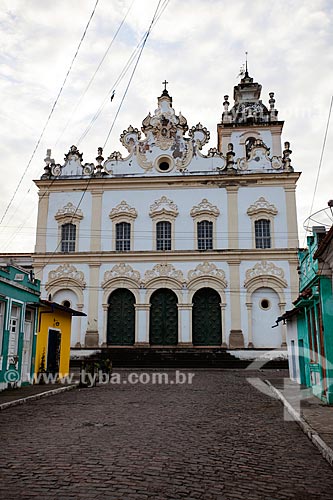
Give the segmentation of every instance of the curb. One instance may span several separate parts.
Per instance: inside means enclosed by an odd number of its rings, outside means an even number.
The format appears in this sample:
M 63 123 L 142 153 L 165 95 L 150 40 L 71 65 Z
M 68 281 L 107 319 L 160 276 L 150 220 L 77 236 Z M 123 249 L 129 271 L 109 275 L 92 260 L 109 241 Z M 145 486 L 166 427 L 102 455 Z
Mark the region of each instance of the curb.
M 77 386 L 75 385 L 71 385 L 69 386 L 63 387 L 47 391 L 23 398 L 15 400 L 0 404 L 0 411 L 4 410 L 10 407 L 19 405 L 24 404 L 27 402 L 44 398 L 58 394 L 67 391 L 72 390 L 77 388 Z
M 282 403 L 289 413 L 307 436 L 318 449 L 329 464 L 333 467 L 333 449 L 326 444 L 317 432 L 304 418 L 300 413 L 296 411 L 293 407 L 278 389 L 271 384 L 269 380 L 265 380 L 265 383 L 269 386 L 271 390 Z

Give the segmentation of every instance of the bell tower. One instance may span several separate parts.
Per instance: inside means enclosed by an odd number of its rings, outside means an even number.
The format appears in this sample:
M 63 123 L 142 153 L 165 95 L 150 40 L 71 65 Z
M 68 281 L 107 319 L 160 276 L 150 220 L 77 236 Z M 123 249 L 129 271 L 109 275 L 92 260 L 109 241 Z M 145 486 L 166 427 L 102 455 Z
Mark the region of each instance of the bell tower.
M 282 155 L 281 140 L 281 135 L 284 122 L 278 120 L 278 112 L 275 107 L 274 93 L 270 91 L 269 95 L 268 106 L 263 103 L 261 97 L 262 86 L 250 77 L 246 61 L 246 66 L 239 84 L 235 86 L 233 96 L 234 104 L 230 110 L 229 95 L 224 96 L 222 120 L 217 126 L 218 140 L 218 151 L 222 153 L 226 154 L 228 150 L 228 145 L 231 143 L 235 152 L 236 157 L 241 157 L 248 158 L 250 151 L 256 140 L 262 141 L 270 151 L 271 155 L 279 157 Z

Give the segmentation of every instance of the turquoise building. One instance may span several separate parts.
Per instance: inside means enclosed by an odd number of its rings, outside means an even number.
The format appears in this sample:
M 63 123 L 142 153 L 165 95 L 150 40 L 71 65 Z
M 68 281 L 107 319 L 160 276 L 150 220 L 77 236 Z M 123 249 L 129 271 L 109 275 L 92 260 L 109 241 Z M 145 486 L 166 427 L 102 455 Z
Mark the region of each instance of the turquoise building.
M 333 404 L 333 306 L 332 283 L 332 270 L 321 257 L 327 253 L 327 245 L 332 243 L 331 230 L 327 235 L 324 226 L 313 227 L 313 235 L 307 238 L 307 249 L 299 249 L 299 297 L 294 301 L 295 309 L 286 312 L 279 320 L 287 321 L 287 339 L 289 355 L 289 366 L 291 378 L 306 386 L 311 387 L 314 394 L 328 404 Z
M 34 372 L 36 341 L 36 337 L 38 313 L 40 290 L 40 281 L 35 279 L 33 273 L 12 265 L 0 267 L 0 391 L 10 386 L 19 386 L 31 383 Z

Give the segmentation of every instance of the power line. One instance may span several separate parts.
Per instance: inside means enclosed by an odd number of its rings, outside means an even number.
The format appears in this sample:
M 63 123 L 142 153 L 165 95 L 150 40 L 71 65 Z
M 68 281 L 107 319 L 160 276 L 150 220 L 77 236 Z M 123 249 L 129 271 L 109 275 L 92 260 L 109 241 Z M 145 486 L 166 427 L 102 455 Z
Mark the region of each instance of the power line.
M 319 164 L 318 167 L 316 180 L 314 190 L 309 217 L 310 217 L 312 213 L 314 202 L 317 189 L 322 162 L 326 144 L 327 137 L 330 121 L 332 109 L 333 101 L 333 96 L 331 96 L 331 100 L 330 104 L 328 117 L 324 137 Z M 304 246 L 305 239 L 304 235 L 303 246 Z
M 119 75 L 115 81 L 110 88 L 102 103 L 92 118 L 89 124 L 86 128 L 82 133 L 76 142 L 77 147 L 90 131 L 105 106 L 109 101 L 110 97 L 115 89 L 117 88 L 131 66 L 135 59 L 136 54 L 140 49 L 145 40 L 146 34 L 144 34 L 138 44 L 129 57 Z M 169 2 L 169 0 L 165 0 L 161 7 L 160 11 L 154 20 L 152 28 L 158 21 L 163 13 Z
M 132 0 L 132 2 L 116 31 L 104 54 L 92 76 L 89 81 L 84 91 L 81 95 L 75 106 L 72 110 L 69 118 L 66 124 L 58 138 L 54 146 L 55 148 L 63 135 L 69 124 L 73 116 L 76 112 L 78 108 L 90 87 L 110 50 L 114 42 L 124 23 L 135 1 L 136 0 Z
M 52 116 L 61 95 L 70 73 L 79 51 L 88 29 L 88 28 L 96 10 L 99 0 L 96 0 L 96 2 L 87 24 L 81 38 L 66 75 L 58 94 L 54 102 L 50 112 L 45 123 L 41 133 L 38 139 L 31 156 L 25 169 L 8 204 L 0 221 L 0 225 L 1 225 L 16 195 L 25 175 L 29 168 L 37 150 L 39 146 L 45 131 Z
M 129 81 L 127 85 L 121 101 L 119 105 L 113 121 L 110 128 L 103 146 L 103 150 L 104 149 L 106 145 L 114 126 L 116 120 L 118 116 L 123 103 L 133 78 L 139 62 L 141 58 L 142 54 L 143 51 L 152 28 L 160 5 L 161 4 L 161 0 L 159 0 L 151 22 L 150 25 L 146 34 L 137 59 L 130 77 Z

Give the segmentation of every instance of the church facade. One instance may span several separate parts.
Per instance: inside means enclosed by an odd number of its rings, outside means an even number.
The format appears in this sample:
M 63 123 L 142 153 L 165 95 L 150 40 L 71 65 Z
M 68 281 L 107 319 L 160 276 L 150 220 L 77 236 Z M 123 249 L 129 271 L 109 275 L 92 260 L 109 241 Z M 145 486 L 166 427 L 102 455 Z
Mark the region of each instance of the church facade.
M 143 120 L 141 130 L 130 125 L 121 135 L 120 141 L 126 153 L 114 152 L 105 160 L 101 147 L 94 163 L 84 163 L 82 154 L 75 146 L 71 147 L 62 165 L 53 161 L 48 150 L 43 176 L 36 183 L 39 189 L 39 205 L 34 267 L 36 275 L 42 282 L 42 296 L 88 314 L 73 320 L 72 347 L 123 346 L 178 346 L 244 348 L 278 348 L 286 344 L 285 325 L 272 328 L 278 316 L 290 307 L 298 291 L 297 259 L 298 245 L 295 188 L 299 175 L 291 165 L 289 143 L 281 144 L 283 122 L 279 121 L 273 93 L 269 94 L 268 107 L 261 101 L 261 86 L 246 73 L 234 90 L 234 104 L 231 108 L 226 95 L 224 99 L 222 118 L 217 127 L 218 143 L 204 154 L 203 149 L 210 139 L 210 132 L 200 123 L 190 128 L 184 115 L 175 113 L 166 86 L 158 100 L 157 109 Z

